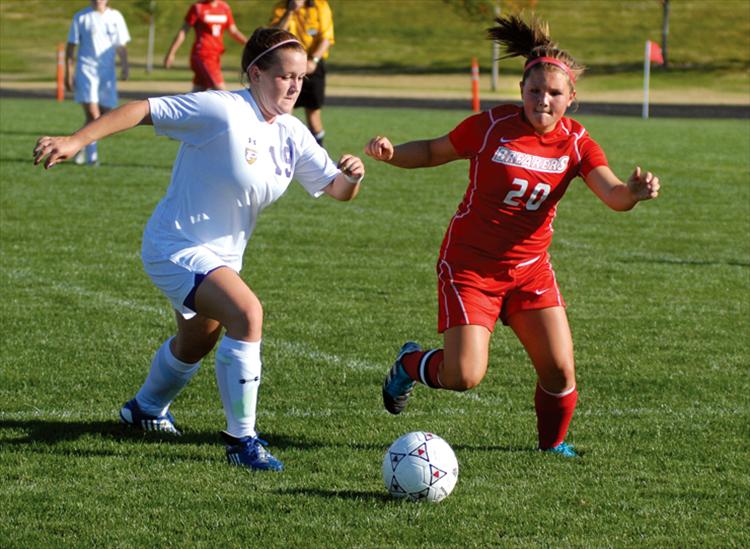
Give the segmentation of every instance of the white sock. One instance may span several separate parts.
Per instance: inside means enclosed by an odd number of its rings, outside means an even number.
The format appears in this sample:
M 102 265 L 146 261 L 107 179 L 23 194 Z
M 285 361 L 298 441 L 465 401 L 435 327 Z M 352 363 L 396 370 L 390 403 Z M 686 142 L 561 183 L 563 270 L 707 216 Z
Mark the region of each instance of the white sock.
M 98 153 L 97 142 L 95 141 L 85 147 L 87 162 L 91 164 L 98 162 Z
M 170 349 L 170 344 L 173 338 L 169 338 L 156 352 L 152 360 L 150 371 L 143 385 L 136 395 L 136 400 L 140 408 L 148 414 L 159 416 L 166 414 L 170 404 L 200 368 L 200 361 L 193 364 L 183 362 L 174 357 Z
M 235 340 L 225 335 L 222 340 L 216 352 L 216 377 L 227 421 L 227 432 L 231 435 L 238 438 L 250 436 L 256 436 L 255 425 L 257 401 L 262 366 L 260 353 L 261 341 L 251 342 Z

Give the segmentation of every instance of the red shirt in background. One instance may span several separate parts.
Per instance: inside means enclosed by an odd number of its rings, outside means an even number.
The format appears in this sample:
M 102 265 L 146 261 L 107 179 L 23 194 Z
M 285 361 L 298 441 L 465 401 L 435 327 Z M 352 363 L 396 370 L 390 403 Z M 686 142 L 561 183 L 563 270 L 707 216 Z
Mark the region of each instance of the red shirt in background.
M 219 57 L 224 51 L 223 34 L 226 29 L 235 23 L 229 5 L 220 0 L 213 2 L 200 2 L 192 4 L 185 18 L 185 22 L 195 29 L 196 38 L 191 51 L 191 56 L 197 55 L 202 58 Z

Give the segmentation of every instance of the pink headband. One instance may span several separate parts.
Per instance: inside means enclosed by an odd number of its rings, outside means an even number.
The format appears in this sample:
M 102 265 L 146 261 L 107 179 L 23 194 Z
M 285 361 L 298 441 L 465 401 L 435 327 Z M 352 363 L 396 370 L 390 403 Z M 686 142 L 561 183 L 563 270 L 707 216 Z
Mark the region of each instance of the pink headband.
M 530 61 L 525 65 L 524 70 L 524 74 L 530 69 L 535 66 L 541 63 L 546 63 L 554 65 L 564 70 L 569 77 L 572 83 L 575 84 L 576 79 L 574 73 L 567 64 L 558 59 L 550 57 L 539 57 Z
M 252 62 L 248 64 L 247 69 L 248 70 L 263 56 L 273 50 L 283 45 L 291 43 L 296 43 L 302 46 L 302 44 L 298 40 L 294 39 L 289 39 L 278 43 L 270 47 L 255 57 Z

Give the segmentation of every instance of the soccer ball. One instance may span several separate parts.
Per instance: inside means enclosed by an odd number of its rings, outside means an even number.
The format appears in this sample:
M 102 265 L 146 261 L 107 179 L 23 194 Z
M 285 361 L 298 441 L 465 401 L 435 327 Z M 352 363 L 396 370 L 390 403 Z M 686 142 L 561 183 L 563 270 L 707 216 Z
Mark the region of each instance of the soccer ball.
M 438 502 L 448 496 L 454 488 L 458 478 L 458 463 L 452 449 L 446 441 L 437 435 L 426 432 L 410 432 L 400 437 L 393 443 L 385 454 L 382 467 L 383 481 L 390 495 L 397 498 L 407 498 L 411 500 L 427 500 L 431 502 Z

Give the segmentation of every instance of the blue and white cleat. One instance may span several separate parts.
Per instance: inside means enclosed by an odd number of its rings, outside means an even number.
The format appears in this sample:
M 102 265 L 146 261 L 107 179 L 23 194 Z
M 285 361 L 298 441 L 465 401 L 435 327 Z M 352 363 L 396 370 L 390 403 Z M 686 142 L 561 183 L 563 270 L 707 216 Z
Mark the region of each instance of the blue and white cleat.
M 175 425 L 174 418 L 170 412 L 160 416 L 149 415 L 142 411 L 135 398 L 124 404 L 120 412 L 121 421 L 127 425 L 149 432 L 159 432 L 178 436 L 182 435 Z
M 404 356 L 411 353 L 421 351 L 421 347 L 413 341 L 409 341 L 402 346 L 393 365 L 389 371 L 385 379 L 382 387 L 382 391 L 384 406 L 389 413 L 396 415 L 402 412 L 415 385 L 415 381 L 410 378 L 406 372 L 401 361 Z
M 569 458 L 576 458 L 580 456 L 578 454 L 574 449 L 573 445 L 570 445 L 565 442 L 562 442 L 556 446 L 542 451 L 557 454 Z
M 235 437 L 222 430 L 221 434 L 226 444 L 226 451 L 227 459 L 230 465 L 240 466 L 251 470 L 272 471 L 282 471 L 284 467 L 282 462 L 274 457 L 265 447 L 268 443 L 256 436 L 252 437 L 248 436 L 239 438 Z

